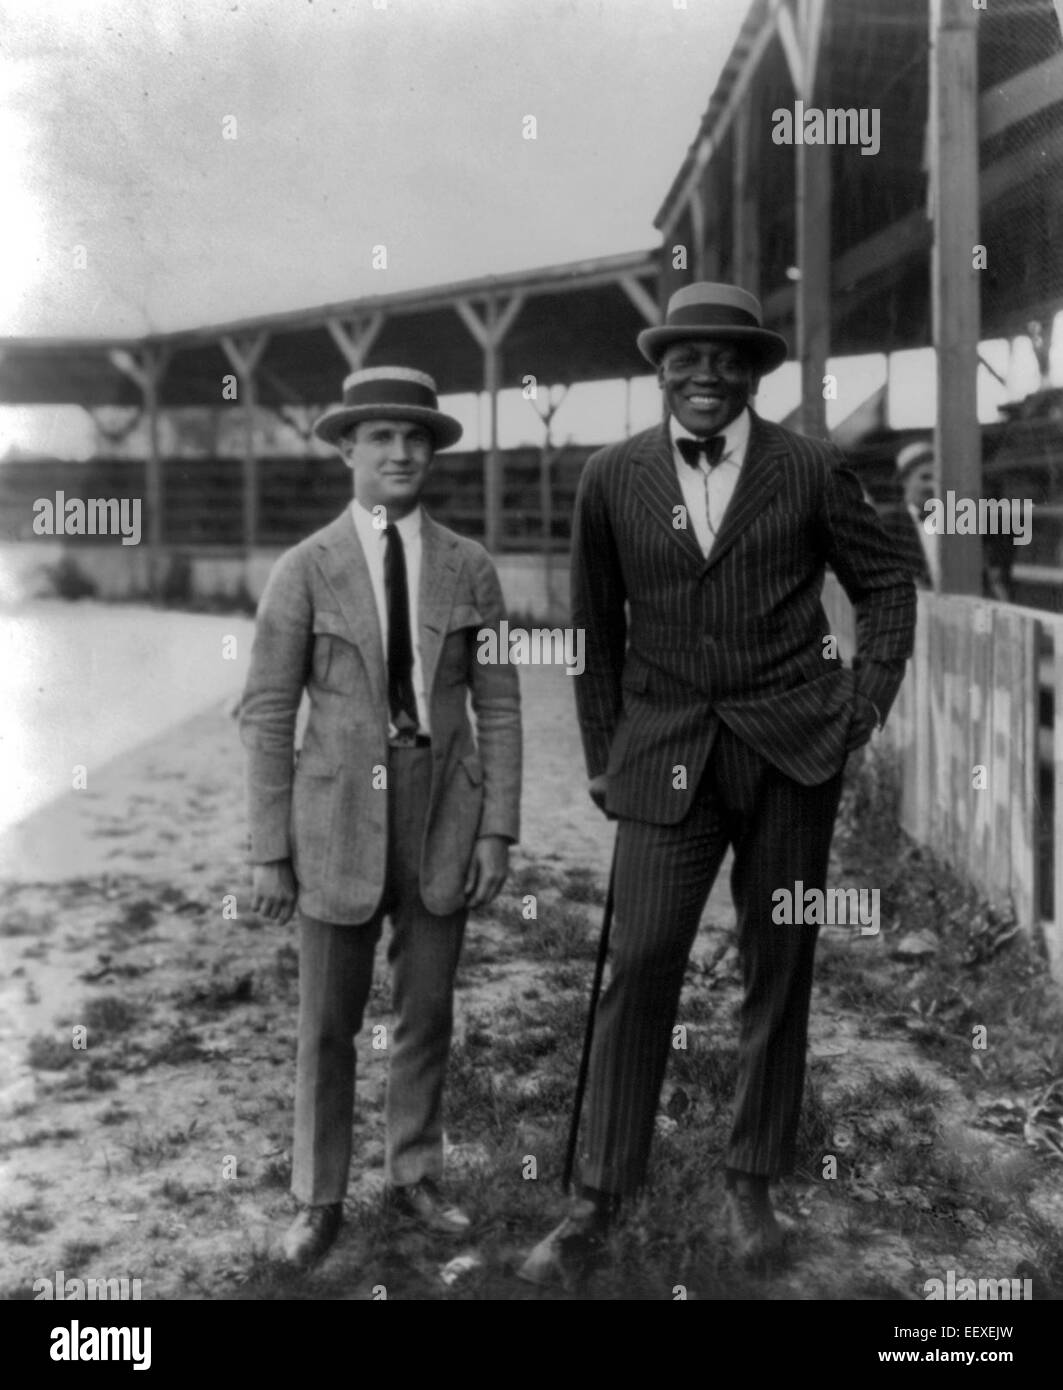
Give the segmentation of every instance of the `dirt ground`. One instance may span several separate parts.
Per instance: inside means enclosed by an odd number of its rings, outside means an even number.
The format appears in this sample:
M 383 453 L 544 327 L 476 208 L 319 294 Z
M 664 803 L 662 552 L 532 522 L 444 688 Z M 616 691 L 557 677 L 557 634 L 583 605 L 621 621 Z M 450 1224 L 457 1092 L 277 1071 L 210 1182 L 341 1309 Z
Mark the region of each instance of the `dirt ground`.
M 440 1273 L 454 1251 L 390 1226 L 380 1211 L 385 1053 L 370 1048 L 371 1025 L 388 1019 L 386 970 L 380 963 L 360 1051 L 355 1152 L 344 1237 L 317 1274 L 289 1278 L 278 1271 L 275 1248 L 293 1209 L 289 1191 L 297 985 L 293 929 L 262 925 L 248 909 L 241 751 L 227 698 L 100 768 L 88 786 L 38 810 L 0 842 L 5 878 L 0 921 L 0 1087 L 0 1297 L 29 1299 L 38 1278 L 140 1278 L 144 1298 L 348 1297 L 491 1298 L 543 1297 L 512 1278 L 515 1261 L 560 1213 L 556 1177 L 613 829 L 587 802 L 570 678 L 555 668 L 522 670 L 526 735 L 524 833 L 507 896 L 471 922 L 460 981 L 447 1169 L 477 1222 L 466 1268 L 450 1283 Z M 622 1261 L 661 1273 L 631 1278 L 631 1296 L 668 1298 L 689 1279 L 691 1297 L 923 1299 L 925 1280 L 953 1271 L 1000 1278 L 1042 1269 L 1063 1225 L 1057 1166 L 1032 1154 L 1019 1136 L 979 1126 L 979 1097 L 837 982 L 852 952 L 890 952 L 890 941 L 828 928 L 813 1011 L 806 1153 L 802 1172 L 779 1190 L 793 1253 L 786 1267 L 755 1283 L 732 1269 L 717 1230 L 719 1108 L 710 1095 L 712 1049 L 726 1057 L 737 993 L 726 866 L 707 905 L 681 1013 L 701 1054 L 676 1064 L 663 1098 L 655 1158 L 662 1190 L 623 1235 Z M 669 1248 L 654 1245 L 653 1204 L 695 1188 Z M 841 1160 L 841 1181 L 825 1182 L 817 1167 L 828 1150 Z M 521 1181 L 527 1153 L 542 1155 L 541 1182 Z M 608 1281 L 594 1297 L 625 1297 L 628 1288 Z M 521 911 L 529 889 L 539 902 L 536 921 Z

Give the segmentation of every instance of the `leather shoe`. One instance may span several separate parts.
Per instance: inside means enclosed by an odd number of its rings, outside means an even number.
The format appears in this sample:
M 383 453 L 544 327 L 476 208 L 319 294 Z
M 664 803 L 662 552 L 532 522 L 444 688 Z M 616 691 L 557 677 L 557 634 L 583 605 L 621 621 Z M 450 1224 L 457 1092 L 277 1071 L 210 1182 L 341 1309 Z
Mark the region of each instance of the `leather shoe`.
M 517 1271 L 518 1278 L 542 1288 L 559 1283 L 567 1292 L 574 1292 L 585 1282 L 602 1255 L 610 1222 L 609 1207 L 588 1198 L 580 1198 L 573 1203 L 567 1216 L 531 1252 Z
M 435 1182 L 429 1179 L 423 1179 L 415 1184 L 391 1187 L 388 1192 L 389 1200 L 395 1209 L 427 1230 L 452 1237 L 461 1237 L 469 1232 L 471 1225 L 470 1218 L 456 1206 L 446 1201 Z
M 737 1174 L 729 1181 L 726 1198 L 731 1238 L 738 1254 L 746 1263 L 753 1264 L 764 1261 L 778 1252 L 783 1244 L 783 1232 L 776 1219 L 770 1199 L 767 1179 L 756 1175 Z
M 286 1233 L 282 1245 L 284 1258 L 290 1263 L 300 1268 L 307 1268 L 318 1261 L 332 1245 L 335 1240 L 342 1222 L 342 1204 L 306 1206 L 298 1214 Z

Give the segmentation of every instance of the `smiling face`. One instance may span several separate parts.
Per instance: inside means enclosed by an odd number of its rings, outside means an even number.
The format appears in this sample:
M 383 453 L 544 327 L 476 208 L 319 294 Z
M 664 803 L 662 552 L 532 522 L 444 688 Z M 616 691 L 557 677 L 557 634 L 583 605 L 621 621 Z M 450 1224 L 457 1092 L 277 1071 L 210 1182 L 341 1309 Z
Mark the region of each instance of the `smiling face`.
M 753 354 L 741 343 L 693 340 L 674 343 L 667 348 L 658 367 L 658 380 L 668 409 L 682 427 L 697 436 L 704 437 L 719 432 L 740 414 L 756 391 L 760 377 Z
M 354 496 L 368 510 L 383 505 L 389 519 L 398 519 L 412 511 L 417 505 L 434 452 L 433 436 L 425 426 L 411 421 L 381 419 L 358 422 L 339 442 L 341 454 L 354 476 Z

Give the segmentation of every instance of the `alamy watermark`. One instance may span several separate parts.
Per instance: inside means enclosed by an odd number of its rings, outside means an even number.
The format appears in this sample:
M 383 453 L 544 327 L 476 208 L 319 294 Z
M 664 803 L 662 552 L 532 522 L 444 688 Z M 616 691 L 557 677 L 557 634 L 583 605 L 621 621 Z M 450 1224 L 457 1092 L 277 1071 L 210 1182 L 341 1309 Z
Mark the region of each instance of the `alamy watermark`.
M 142 1281 L 138 1278 L 129 1279 L 128 1277 L 97 1279 L 66 1278 L 63 1270 L 55 1272 L 54 1281 L 46 1276 L 36 1279 L 32 1286 L 36 1301 L 46 1301 L 109 1300 L 113 1301 L 142 1300 Z
M 1016 545 L 1030 544 L 1031 538 L 1033 501 L 1029 499 L 995 499 L 958 497 L 953 490 L 947 490 L 944 499 L 935 497 L 924 501 L 923 508 L 926 515 L 922 524 L 926 534 L 973 535 L 1012 535 Z
M 772 922 L 778 925 L 839 925 L 860 926 L 860 935 L 877 935 L 880 929 L 880 889 L 805 889 L 803 881 L 797 880 L 792 888 L 778 888 L 772 892 Z
M 581 628 L 511 628 L 507 620 L 502 620 L 497 631 L 493 628 L 481 628 L 477 634 L 478 644 L 477 659 L 481 665 L 565 665 L 567 675 L 581 675 L 585 668 L 585 631 Z
M 142 503 L 140 498 L 66 498 L 64 491 L 58 491 L 53 498 L 37 498 L 33 504 L 34 517 L 32 528 L 36 535 L 98 535 L 121 536 L 122 545 L 138 545 L 142 536 L 141 520 Z
M 802 100 L 796 100 L 792 111 L 788 108 L 777 108 L 772 113 L 773 126 L 772 139 L 775 144 L 800 145 L 859 145 L 863 156 L 878 154 L 880 147 L 880 108 L 829 108 L 825 110 L 812 106 L 806 107 Z
M 930 1278 L 923 1284 L 925 1300 L 1004 1300 L 1013 1301 L 1033 1299 L 1033 1282 L 1031 1278 L 1020 1279 L 1016 1277 L 1002 1279 L 957 1277 L 956 1271 L 949 1269 L 944 1281 L 939 1278 Z

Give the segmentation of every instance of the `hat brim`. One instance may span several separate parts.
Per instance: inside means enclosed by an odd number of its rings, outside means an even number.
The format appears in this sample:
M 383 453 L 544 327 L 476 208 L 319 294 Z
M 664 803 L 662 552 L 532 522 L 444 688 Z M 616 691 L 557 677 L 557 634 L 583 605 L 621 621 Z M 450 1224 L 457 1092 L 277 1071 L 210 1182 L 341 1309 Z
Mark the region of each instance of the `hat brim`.
M 314 424 L 313 432 L 316 437 L 331 445 L 336 445 L 340 436 L 354 424 L 370 419 L 405 420 L 424 425 L 432 434 L 436 451 L 451 447 L 459 441 L 463 433 L 462 425 L 454 418 L 428 407 L 380 404 L 353 407 L 335 406 L 326 411 Z
M 760 373 L 767 374 L 782 365 L 790 354 L 786 340 L 772 331 L 755 327 L 735 326 L 707 326 L 688 325 L 684 326 L 647 328 L 638 334 L 637 344 L 641 353 L 652 365 L 657 366 L 665 349 L 674 342 L 704 340 L 722 342 L 737 342 L 754 349 Z

